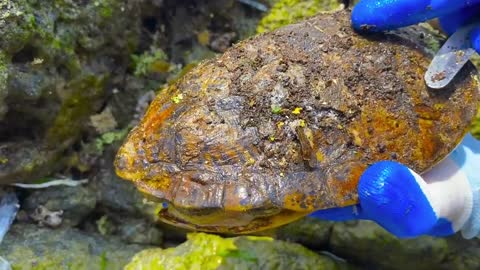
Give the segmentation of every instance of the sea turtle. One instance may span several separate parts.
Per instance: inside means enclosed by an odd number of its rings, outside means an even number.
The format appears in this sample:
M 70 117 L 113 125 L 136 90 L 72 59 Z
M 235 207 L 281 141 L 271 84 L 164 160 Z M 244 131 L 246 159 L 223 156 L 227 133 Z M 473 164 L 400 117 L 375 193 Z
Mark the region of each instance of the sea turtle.
M 350 26 L 350 10 L 324 14 L 239 43 L 218 58 L 202 63 L 179 81 L 160 91 L 139 125 L 133 129 L 118 153 L 115 163 L 118 175 L 134 182 L 139 189 L 169 204 L 158 214 L 165 222 L 202 231 L 237 233 L 257 231 L 287 223 L 320 209 L 345 206 L 357 203 L 357 182 L 363 170 L 372 163 L 382 160 L 397 160 L 420 172 L 424 172 L 445 157 L 464 136 L 475 113 L 480 97 L 475 68 L 469 62 L 447 89 L 435 90 L 426 87 L 423 77 L 431 59 L 426 40 L 431 37 L 427 30 L 417 26 L 384 34 L 365 36 L 355 33 Z

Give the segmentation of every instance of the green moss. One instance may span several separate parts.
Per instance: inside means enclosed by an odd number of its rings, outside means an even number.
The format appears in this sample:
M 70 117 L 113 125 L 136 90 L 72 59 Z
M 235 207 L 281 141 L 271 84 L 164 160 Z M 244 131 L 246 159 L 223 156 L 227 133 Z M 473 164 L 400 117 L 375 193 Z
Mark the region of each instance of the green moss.
M 145 250 L 137 254 L 125 268 L 125 270 L 134 270 L 138 269 L 147 270 L 157 270 L 170 269 L 174 270 L 193 269 L 235 269 L 239 270 L 256 269 L 320 269 L 324 270 L 335 269 L 346 269 L 348 266 L 338 264 L 329 258 L 324 256 L 319 255 L 305 248 L 300 245 L 281 241 L 276 241 L 269 237 L 253 237 L 253 236 L 229 238 L 222 238 L 218 236 L 201 233 L 197 234 L 188 234 L 188 241 L 175 248 L 165 249 L 151 249 Z
M 125 268 L 125 270 L 133 270 L 137 269 L 148 270 L 167 270 L 199 269 L 210 270 L 217 269 L 223 261 L 221 254 L 226 254 L 237 249 L 232 238 L 224 239 L 218 236 L 200 233 L 196 234 L 191 234 L 187 235 L 188 241 L 174 248 L 164 249 L 151 249 L 145 250 L 135 255 L 131 262 Z
M 115 5 L 115 1 L 111 0 L 100 0 L 102 1 L 96 0 L 98 1 L 94 1 L 94 5 L 98 8 L 99 12 L 100 15 L 105 18 L 109 18 L 112 17 L 113 13 L 113 8 Z
M 21 261 L 24 263 L 12 263 L 12 270 L 38 270 L 61 269 L 82 270 L 91 269 L 92 264 L 101 265 L 101 258 L 99 257 L 92 261 L 92 257 L 87 260 L 80 255 L 77 259 L 73 261 L 66 258 L 64 253 L 60 252 L 54 252 L 48 251 L 44 253 L 41 257 L 37 257 L 33 250 L 26 247 L 22 248 L 19 247 L 12 252 L 9 256 L 9 260 L 14 261 Z
M 150 73 L 155 72 L 168 72 L 171 65 L 167 62 L 168 58 L 164 51 L 158 48 L 151 48 L 150 50 L 140 55 L 132 55 L 132 58 L 135 68 L 134 74 L 137 76 L 144 76 Z
M 340 7 L 339 1 L 335 0 L 280 0 L 273 6 L 269 14 L 262 19 L 257 27 L 257 32 L 261 33 L 270 31 L 285 25 L 293 23 L 305 18 L 312 16 L 322 11 L 327 11 L 334 10 Z
M 129 127 L 123 129 L 109 132 L 103 134 L 98 138 L 95 141 L 95 147 L 97 152 L 99 153 L 103 153 L 105 146 L 109 145 L 116 141 L 119 141 L 124 139 L 128 133 L 130 129 Z
M 79 133 L 87 122 L 90 116 L 95 112 L 96 108 L 99 104 L 96 104 L 104 92 L 104 83 L 106 78 L 104 76 L 86 75 L 80 79 L 72 82 L 66 87 L 71 90 L 71 94 L 64 101 L 61 106 L 61 108 L 53 124 L 48 131 L 46 140 L 49 145 L 61 145 L 68 142 L 71 139 L 76 138 Z
M 471 131 L 474 137 L 475 137 L 480 140 L 480 108 L 477 114 L 477 116 L 474 120 L 472 126 Z
M 23 46 L 32 34 L 32 32 L 28 24 L 29 20 L 25 18 L 29 12 L 28 6 L 24 0 L 15 1 L 7 0 L 0 0 L 0 34 L 2 37 L 0 41 L 0 47 L 4 52 L 9 53 L 14 52 L 22 48 Z

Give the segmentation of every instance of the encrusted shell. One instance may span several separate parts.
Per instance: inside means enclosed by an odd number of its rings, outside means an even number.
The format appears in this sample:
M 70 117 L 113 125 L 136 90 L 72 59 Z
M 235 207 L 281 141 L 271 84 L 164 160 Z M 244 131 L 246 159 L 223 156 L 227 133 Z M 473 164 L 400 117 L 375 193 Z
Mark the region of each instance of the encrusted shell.
M 132 181 L 142 190 L 169 203 L 169 207 L 159 213 L 166 222 L 200 230 L 242 233 L 277 226 L 298 218 L 318 209 L 347 206 L 357 203 L 357 183 L 361 174 L 368 165 L 381 160 L 397 160 L 420 172 L 424 172 L 446 156 L 461 141 L 476 110 L 479 99 L 479 90 L 473 66 L 469 63 L 447 89 L 435 90 L 426 88 L 423 77 L 431 59 L 423 39 L 430 34 L 418 26 L 385 34 L 362 36 L 350 29 L 350 12 L 344 11 L 332 14 L 322 14 L 310 19 L 240 43 L 218 58 L 202 63 L 178 82 L 159 92 L 139 126 L 134 128 L 119 151 L 116 162 L 117 174 Z

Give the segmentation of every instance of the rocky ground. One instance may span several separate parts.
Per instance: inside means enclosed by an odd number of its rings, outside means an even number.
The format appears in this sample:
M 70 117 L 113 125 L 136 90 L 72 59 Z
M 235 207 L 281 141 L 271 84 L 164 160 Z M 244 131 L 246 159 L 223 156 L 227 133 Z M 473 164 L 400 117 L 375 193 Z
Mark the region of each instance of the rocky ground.
M 60 0 L 0 0 L 0 149 L 0 184 L 22 183 L 47 184 L 52 180 L 77 181 L 88 180 L 77 186 L 54 186 L 39 189 L 15 187 L 21 207 L 13 226 L 0 245 L 0 255 L 16 269 L 121 269 L 128 264 L 125 269 L 164 269 L 152 262 L 161 260 L 166 265 L 176 264 L 179 269 L 199 268 L 204 269 L 250 269 L 254 267 L 265 269 L 319 269 L 393 269 L 480 269 L 480 240 L 465 241 L 459 236 L 440 238 L 424 237 L 412 240 L 398 240 L 371 222 L 337 223 L 323 222 L 307 218 L 273 231 L 263 232 L 261 237 L 222 238 L 203 234 L 189 234 L 187 243 L 187 232 L 157 222 L 155 214 L 159 206 L 148 200 L 129 183 L 115 176 L 112 162 L 117 149 L 130 128 L 136 123 L 155 94 L 166 84 L 173 82 L 198 62 L 224 51 L 235 42 L 259 32 L 267 31 L 323 9 L 331 10 L 340 7 L 336 1 L 317 0 L 303 1 L 287 0 L 275 1 L 217 0 L 194 1 L 156 0 L 108 0 L 82 1 Z M 480 134 L 480 124 L 473 129 Z M 2 188 L 11 192 L 12 186 Z M 264 11 L 272 6 L 273 11 Z

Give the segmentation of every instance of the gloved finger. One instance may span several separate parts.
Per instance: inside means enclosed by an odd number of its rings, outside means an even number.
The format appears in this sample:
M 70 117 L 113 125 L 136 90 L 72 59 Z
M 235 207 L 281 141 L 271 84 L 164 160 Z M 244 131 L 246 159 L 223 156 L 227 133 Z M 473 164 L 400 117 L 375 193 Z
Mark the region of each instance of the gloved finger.
M 461 9 L 448 14 L 439 18 L 440 24 L 443 30 L 449 35 L 453 34 L 456 31 L 461 27 L 468 24 L 474 23 L 475 21 L 480 22 L 480 5 L 477 6 Z
M 461 9 L 474 7 L 476 5 L 480 4 L 480 0 L 448 1 L 450 0 L 361 0 L 354 8 L 352 12 L 352 26 L 357 30 L 364 30 L 372 32 L 376 32 L 394 29 L 426 21 L 434 18 L 441 17 Z

